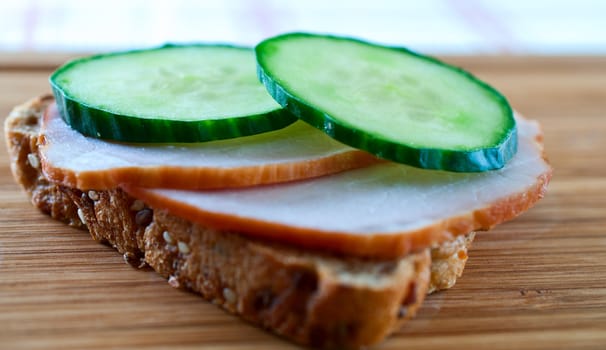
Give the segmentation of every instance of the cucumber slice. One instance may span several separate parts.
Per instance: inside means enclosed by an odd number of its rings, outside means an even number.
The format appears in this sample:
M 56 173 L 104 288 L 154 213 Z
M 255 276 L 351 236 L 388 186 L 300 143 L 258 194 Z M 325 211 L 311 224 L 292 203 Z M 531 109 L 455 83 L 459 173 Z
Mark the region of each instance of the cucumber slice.
M 463 70 L 403 48 L 386 47 L 350 38 L 299 33 L 291 33 L 267 39 L 256 46 L 259 78 L 276 101 L 296 115 L 336 139 L 351 146 L 365 150 L 383 158 L 417 167 L 460 172 L 476 172 L 502 168 L 517 150 L 516 128 L 512 110 L 505 98 L 493 88 Z
M 62 116 L 73 128 L 86 135 L 99 138 L 131 142 L 197 142 L 231 138 L 255 134 L 282 128 L 296 121 L 296 117 L 285 111 L 270 97 L 256 78 L 254 50 L 248 48 L 220 45 L 167 45 L 158 48 L 98 55 L 75 60 L 59 68 L 49 79 Z

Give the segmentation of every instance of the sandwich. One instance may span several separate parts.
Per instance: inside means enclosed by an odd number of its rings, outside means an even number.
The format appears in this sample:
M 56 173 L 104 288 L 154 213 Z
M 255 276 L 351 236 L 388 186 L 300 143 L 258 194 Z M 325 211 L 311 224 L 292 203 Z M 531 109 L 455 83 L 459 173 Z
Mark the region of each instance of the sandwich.
M 12 173 L 36 207 L 53 218 L 88 231 L 96 241 L 111 245 L 134 267 L 150 266 L 174 287 L 186 289 L 258 326 L 299 344 L 322 348 L 357 348 L 378 344 L 415 314 L 427 294 L 452 287 L 462 274 L 476 230 L 487 230 L 524 212 L 544 196 L 551 174 L 538 124 L 513 112 L 501 94 L 463 70 L 405 49 L 386 47 L 354 39 L 294 32 L 265 40 L 253 50 L 225 45 L 169 45 L 154 49 L 93 56 L 69 62 L 54 73 L 50 80 L 54 95 L 43 95 L 17 106 L 4 121 Z

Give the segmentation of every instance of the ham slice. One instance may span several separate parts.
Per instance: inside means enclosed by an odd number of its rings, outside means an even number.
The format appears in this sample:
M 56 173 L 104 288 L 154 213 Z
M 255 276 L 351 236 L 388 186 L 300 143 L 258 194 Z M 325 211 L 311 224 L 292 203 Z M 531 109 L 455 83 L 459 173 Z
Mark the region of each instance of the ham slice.
M 369 165 L 379 161 L 374 156 L 338 143 L 320 131 L 302 122 L 297 122 L 283 129 L 262 134 L 234 139 L 192 144 L 167 145 L 163 144 L 129 144 L 113 142 L 86 137 L 70 128 L 59 115 L 56 104 L 52 104 L 46 112 L 42 127 L 40 152 L 44 174 L 52 181 L 80 189 L 115 189 L 119 184 L 132 183 L 138 186 L 187 189 L 227 188 L 275 183 L 320 176 Z
M 542 137 L 538 124 L 518 117 L 519 151 L 503 169 L 482 173 L 453 173 L 420 169 L 392 163 L 380 163 L 372 166 L 312 180 L 250 188 L 207 191 L 188 191 L 164 189 L 146 189 L 129 185 L 123 188 L 130 194 L 145 201 L 157 210 L 165 209 L 188 220 L 219 229 L 232 230 L 245 235 L 356 256 L 390 258 L 401 256 L 475 230 L 486 230 L 501 222 L 511 219 L 527 209 L 543 196 L 551 175 L 551 168 L 543 154 Z

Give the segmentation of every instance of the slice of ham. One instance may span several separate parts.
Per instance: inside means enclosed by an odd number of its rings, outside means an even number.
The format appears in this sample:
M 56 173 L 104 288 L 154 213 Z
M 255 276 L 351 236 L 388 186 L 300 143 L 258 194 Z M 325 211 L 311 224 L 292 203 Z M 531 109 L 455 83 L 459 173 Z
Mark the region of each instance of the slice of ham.
M 284 182 L 320 176 L 369 165 L 379 161 L 374 156 L 338 143 L 320 131 L 302 122 L 297 122 L 283 129 L 262 134 L 234 139 L 192 144 L 167 145 L 117 143 L 86 137 L 70 128 L 59 115 L 56 104 L 52 104 L 46 112 L 42 125 L 40 154 L 43 172 L 51 180 L 67 186 L 82 189 L 113 189 L 120 184 L 133 183 L 143 187 L 153 187 L 187 189 L 227 188 Z
M 206 191 L 185 191 L 162 189 L 147 189 L 131 186 L 123 187 L 128 193 L 143 200 L 156 209 L 165 209 L 188 220 L 219 229 L 232 230 L 241 234 L 356 256 L 394 258 L 451 239 L 457 235 L 490 228 L 499 223 L 511 219 L 527 209 L 543 196 L 552 171 L 543 153 L 541 132 L 537 123 L 518 118 L 519 148 L 515 157 L 501 170 L 482 173 L 454 173 L 426 170 L 390 163 L 383 163 L 322 178 L 293 183 L 242 189 Z

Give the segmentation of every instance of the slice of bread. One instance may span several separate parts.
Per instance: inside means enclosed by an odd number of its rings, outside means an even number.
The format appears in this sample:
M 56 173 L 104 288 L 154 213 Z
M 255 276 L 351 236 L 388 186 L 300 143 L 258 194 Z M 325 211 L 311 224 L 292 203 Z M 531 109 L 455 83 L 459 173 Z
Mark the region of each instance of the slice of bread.
M 166 210 L 152 208 L 118 188 L 104 191 L 70 188 L 50 182 L 41 171 L 38 145 L 45 140 L 39 136 L 41 114 L 54 97 L 48 95 L 33 99 L 15 108 L 5 121 L 5 133 L 11 160 L 11 169 L 16 180 L 31 197 L 32 203 L 46 214 L 71 226 L 88 230 L 95 240 L 111 245 L 120 252 L 129 264 L 139 267 L 149 265 L 168 280 L 169 285 L 199 293 L 206 299 L 254 324 L 300 344 L 329 348 L 357 348 L 378 343 L 406 320 L 413 317 L 427 293 L 451 287 L 462 273 L 467 257 L 467 251 L 474 237 L 473 232 L 455 240 L 399 259 L 387 260 L 373 260 L 331 255 L 325 252 L 304 250 L 299 248 L 241 236 L 236 232 L 218 231 L 169 214 Z

